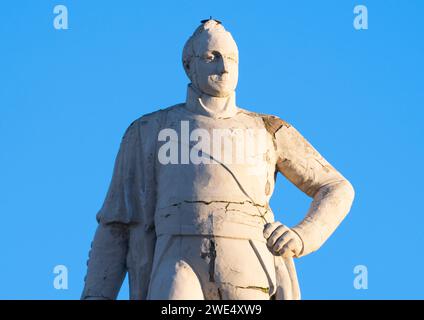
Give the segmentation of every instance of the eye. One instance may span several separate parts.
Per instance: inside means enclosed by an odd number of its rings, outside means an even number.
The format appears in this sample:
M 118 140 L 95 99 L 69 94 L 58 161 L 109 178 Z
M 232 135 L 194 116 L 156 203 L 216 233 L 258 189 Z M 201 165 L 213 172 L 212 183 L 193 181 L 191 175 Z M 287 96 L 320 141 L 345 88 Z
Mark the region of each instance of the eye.
M 204 61 L 210 63 L 208 62 L 213 62 L 218 59 L 221 55 L 219 52 L 215 51 L 209 51 L 211 52 L 206 52 L 203 57 L 203 59 Z
M 209 62 L 211 62 L 215 60 L 216 59 L 216 55 L 212 52 L 210 52 L 206 53 L 203 57 L 204 61 Z

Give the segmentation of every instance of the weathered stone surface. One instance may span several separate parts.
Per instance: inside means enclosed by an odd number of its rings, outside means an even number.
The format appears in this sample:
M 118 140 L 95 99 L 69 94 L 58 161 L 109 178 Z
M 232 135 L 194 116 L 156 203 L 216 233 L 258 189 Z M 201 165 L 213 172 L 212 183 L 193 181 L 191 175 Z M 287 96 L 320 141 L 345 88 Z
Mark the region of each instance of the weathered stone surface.
M 124 135 L 116 161 L 111 184 L 103 206 L 97 216 L 99 224 L 90 254 L 83 299 L 115 299 L 125 275 L 129 273 L 130 299 L 271 299 L 299 299 L 300 293 L 293 258 L 306 255 L 318 249 L 334 231 L 348 212 L 353 201 L 354 191 L 349 182 L 320 155 L 293 126 L 275 116 L 251 112 L 237 107 L 235 94 L 238 78 L 238 48 L 232 37 L 218 21 L 208 20 L 199 27 L 185 45 L 183 53 L 183 66 L 190 79 L 185 102 L 144 116 L 132 123 Z M 303 222 L 291 228 L 275 220 L 269 202 L 274 190 L 277 172 L 282 174 L 313 200 Z

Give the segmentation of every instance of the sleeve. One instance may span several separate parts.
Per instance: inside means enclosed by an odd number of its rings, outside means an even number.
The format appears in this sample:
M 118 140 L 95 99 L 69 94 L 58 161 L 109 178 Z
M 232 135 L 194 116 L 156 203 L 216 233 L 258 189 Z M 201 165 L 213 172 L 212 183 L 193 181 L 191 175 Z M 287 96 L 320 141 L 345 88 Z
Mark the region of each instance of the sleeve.
M 117 157 L 116 158 L 111 182 L 105 199 L 102 207 L 97 215 L 97 221 L 104 223 L 113 223 L 111 222 L 126 223 L 139 222 L 140 218 L 140 214 L 142 207 L 141 200 L 143 176 L 142 150 L 139 126 L 136 120 L 127 129 L 122 139 Z
M 99 223 L 90 250 L 84 289 L 81 299 L 116 299 L 127 271 L 127 259 L 129 244 L 130 223 L 135 222 L 140 212 L 140 185 L 141 181 L 140 160 L 140 138 L 137 123 L 133 122 L 126 131 L 122 139 L 117 157 L 116 157 L 112 180 L 103 205 L 96 217 Z
M 279 127 L 275 134 L 278 155 L 277 170 L 301 190 L 309 196 L 313 198 L 311 205 L 304 219 L 296 226 L 292 230 L 298 234 L 303 242 L 303 248 L 298 257 L 306 255 L 318 249 L 331 235 L 348 213 L 352 204 L 354 197 L 354 190 L 349 181 L 345 178 L 322 157 L 313 147 L 293 126 L 286 124 Z
M 87 264 L 87 274 L 84 280 L 85 284 L 81 299 L 110 300 L 116 299 L 127 271 L 126 261 L 128 252 L 128 241 L 129 235 L 128 228 L 125 224 L 113 223 L 107 224 L 99 223 L 91 247 Z

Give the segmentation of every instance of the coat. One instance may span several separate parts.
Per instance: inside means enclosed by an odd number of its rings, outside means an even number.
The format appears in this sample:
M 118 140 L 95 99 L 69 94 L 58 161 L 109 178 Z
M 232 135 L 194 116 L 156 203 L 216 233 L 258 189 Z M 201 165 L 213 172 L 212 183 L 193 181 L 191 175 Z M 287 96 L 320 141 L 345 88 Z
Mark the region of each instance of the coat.
M 103 205 L 97 216 L 99 224 L 90 252 L 82 299 L 95 298 L 115 299 L 127 271 L 129 280 L 130 299 L 146 299 L 152 267 L 156 239 L 154 215 L 156 199 L 157 137 L 169 110 L 182 106 L 178 105 L 142 116 L 130 125 L 123 136 L 115 164 L 111 183 Z M 303 241 L 303 249 L 299 257 L 303 256 L 318 249 L 327 239 L 348 212 L 353 199 L 353 189 L 349 182 L 328 163 L 291 125 L 277 117 L 251 112 L 251 116 L 262 118 L 265 128 L 272 137 L 276 151 L 280 156 L 275 169 L 280 172 L 306 194 L 313 198 L 311 207 L 303 221 L 293 229 Z M 274 299 L 300 299 L 300 291 L 293 258 L 275 257 L 276 283 Z

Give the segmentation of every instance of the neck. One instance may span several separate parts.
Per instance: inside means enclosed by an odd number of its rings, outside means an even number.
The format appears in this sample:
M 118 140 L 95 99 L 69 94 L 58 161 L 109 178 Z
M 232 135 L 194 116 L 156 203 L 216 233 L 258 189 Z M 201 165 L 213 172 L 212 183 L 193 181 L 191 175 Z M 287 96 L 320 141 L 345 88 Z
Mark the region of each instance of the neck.
M 226 97 L 216 97 L 205 94 L 201 92 L 190 83 L 187 90 L 186 107 L 191 112 L 207 116 L 214 118 L 226 118 L 234 116 L 237 112 L 237 108 L 235 102 L 235 92 Z

